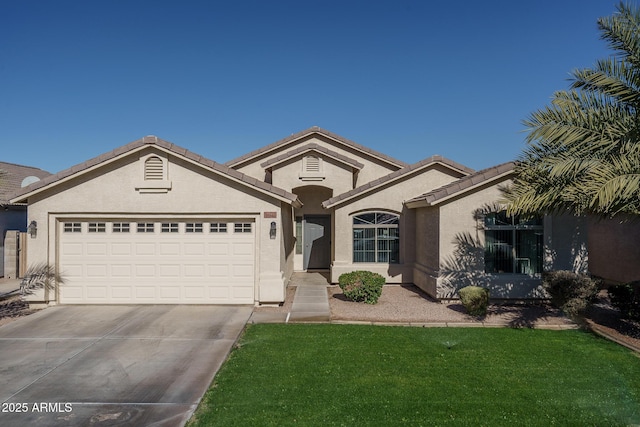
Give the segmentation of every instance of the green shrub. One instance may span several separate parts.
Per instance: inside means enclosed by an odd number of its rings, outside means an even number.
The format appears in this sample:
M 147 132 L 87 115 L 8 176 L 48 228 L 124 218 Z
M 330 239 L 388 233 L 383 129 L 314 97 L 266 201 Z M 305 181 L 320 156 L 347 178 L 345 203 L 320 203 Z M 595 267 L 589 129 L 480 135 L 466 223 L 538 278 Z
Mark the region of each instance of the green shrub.
M 459 290 L 460 300 L 469 314 L 475 316 L 482 316 L 486 314 L 489 301 L 489 289 L 476 286 L 468 286 Z
M 550 296 L 553 304 L 564 311 L 567 315 L 574 316 L 578 315 L 584 312 L 594 300 L 599 290 L 599 286 L 597 281 L 584 274 L 580 274 L 569 271 L 560 270 L 546 273 L 543 276 L 543 286 Z
M 635 281 L 633 282 L 611 286 L 608 290 L 609 297 L 613 306 L 619 309 L 623 318 L 628 318 L 634 320 L 640 320 L 640 281 Z
M 368 304 L 376 304 L 382 292 L 382 288 L 385 283 L 385 278 L 379 274 L 367 271 L 355 271 L 340 275 L 339 280 L 339 285 L 346 297 L 351 300 L 357 302 L 364 302 Z

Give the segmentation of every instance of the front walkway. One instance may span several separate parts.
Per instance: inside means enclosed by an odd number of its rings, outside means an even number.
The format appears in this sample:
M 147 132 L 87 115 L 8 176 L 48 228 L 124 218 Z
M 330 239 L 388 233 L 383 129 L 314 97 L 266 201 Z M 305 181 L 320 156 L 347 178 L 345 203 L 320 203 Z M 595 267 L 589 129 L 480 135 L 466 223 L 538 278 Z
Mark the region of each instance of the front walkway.
M 327 287 L 330 285 L 327 278 L 328 273 L 320 272 L 297 272 L 292 275 L 289 285 L 287 300 L 282 307 L 256 307 L 248 323 L 278 323 L 301 322 L 319 322 L 328 323 L 331 319 L 331 313 L 329 304 Z

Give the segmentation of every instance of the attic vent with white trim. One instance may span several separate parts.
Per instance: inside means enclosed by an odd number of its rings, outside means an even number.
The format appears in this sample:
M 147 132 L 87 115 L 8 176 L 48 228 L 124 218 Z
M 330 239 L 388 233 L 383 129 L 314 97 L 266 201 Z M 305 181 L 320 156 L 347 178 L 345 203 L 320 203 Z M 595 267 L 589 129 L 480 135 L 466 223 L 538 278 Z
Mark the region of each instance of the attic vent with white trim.
M 167 193 L 172 187 L 172 183 L 168 179 L 168 159 L 164 154 L 153 153 L 145 156 L 141 156 L 140 161 L 140 179 L 136 184 L 135 188 L 141 193 Z
M 164 167 L 162 159 L 156 156 L 151 156 L 145 160 L 144 173 L 144 180 L 162 180 L 164 177 Z
M 326 178 L 323 172 L 323 166 L 321 157 L 310 155 L 303 158 L 302 165 L 302 170 L 300 173 L 300 179 L 304 181 L 320 181 Z

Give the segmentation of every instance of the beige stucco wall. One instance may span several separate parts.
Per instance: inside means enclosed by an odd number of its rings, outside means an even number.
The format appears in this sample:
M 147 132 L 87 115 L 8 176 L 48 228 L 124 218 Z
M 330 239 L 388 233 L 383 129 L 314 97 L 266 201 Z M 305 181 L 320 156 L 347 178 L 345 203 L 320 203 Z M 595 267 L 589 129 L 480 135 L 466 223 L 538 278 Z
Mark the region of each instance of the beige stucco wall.
M 311 185 L 323 186 L 332 189 L 334 196 L 353 189 L 354 175 L 352 167 L 326 156 L 320 155 L 314 152 L 313 155 L 321 159 L 321 172 L 318 178 L 308 178 L 301 175 L 303 168 L 303 156 L 299 156 L 274 166 L 272 172 L 272 184 L 287 191 L 292 192 L 294 188 Z
M 282 216 L 280 212 L 281 201 L 214 173 L 172 155 L 168 156 L 168 179 L 171 183 L 171 188 L 167 193 L 151 194 L 142 194 L 135 189 L 142 179 L 142 170 L 139 158 L 152 152 L 165 156 L 162 151 L 155 148 L 146 148 L 141 152 L 132 154 L 29 198 L 28 221 L 38 221 L 38 237 L 29 241 L 28 255 L 30 264 L 45 262 L 55 266 L 57 261 L 56 230 L 57 221 L 66 218 L 101 218 L 154 217 L 171 219 L 190 216 L 205 217 L 246 217 L 256 221 L 256 301 L 273 302 L 283 301 L 287 267 L 281 263 L 282 240 L 283 232 L 278 233 L 278 239 L 269 239 L 269 226 L 272 221 L 277 221 L 278 230 L 283 230 Z M 55 292 L 41 292 L 34 296 L 34 300 L 55 301 Z M 265 218 L 264 212 L 276 212 L 277 218 Z
M 501 201 L 501 193 L 498 187 L 506 182 L 502 181 L 479 188 L 464 195 L 431 207 L 418 208 L 417 218 L 421 221 L 430 221 L 431 223 L 418 225 L 418 229 L 424 236 L 432 236 L 438 232 L 437 247 L 438 257 L 440 265 L 437 274 L 433 270 L 433 257 L 436 245 L 431 241 L 424 248 L 420 246 L 417 252 L 414 283 L 434 297 L 445 298 L 457 297 L 457 290 L 470 285 L 482 286 L 490 289 L 492 298 L 541 298 L 546 296 L 541 287 L 541 278 L 515 274 L 484 274 L 484 233 L 482 220 L 474 216 L 475 210 Z M 587 261 L 585 228 L 582 219 L 569 216 L 557 216 L 544 218 L 545 270 L 561 270 L 585 271 Z M 436 232 L 433 223 L 439 224 Z
M 320 135 L 314 134 L 298 140 L 293 141 L 280 147 L 276 150 L 262 155 L 238 165 L 235 169 L 246 174 L 261 180 L 265 180 L 265 170 L 259 165 L 262 163 L 287 152 L 299 146 L 310 143 L 314 143 L 351 158 L 358 161 L 364 165 L 357 177 L 356 186 L 366 183 L 399 169 L 387 163 L 365 153 L 324 137 Z
M 457 179 L 450 170 L 438 165 L 433 166 L 406 176 L 399 180 L 376 191 L 363 195 L 335 208 L 335 230 L 334 247 L 335 255 L 331 270 L 331 282 L 337 282 L 340 275 L 346 272 L 363 269 L 373 271 L 386 277 L 388 283 L 412 283 L 416 248 L 416 242 L 414 237 L 416 232 L 415 211 L 404 207 L 404 201 L 447 184 Z M 353 249 L 352 223 L 354 214 L 375 210 L 389 211 L 400 215 L 400 264 L 352 263 Z
M 415 213 L 416 233 L 416 243 L 415 262 L 413 272 L 413 283 L 430 295 L 435 297 L 437 293 L 436 289 L 439 269 L 440 216 L 438 208 L 418 208 Z
M 512 274 L 484 274 L 484 233 L 482 229 L 483 221 L 474 218 L 474 212 L 478 209 L 499 201 L 501 196 L 497 183 L 477 190 L 462 197 L 439 205 L 440 229 L 439 250 L 440 267 L 437 283 L 437 298 L 444 298 L 457 297 L 457 290 L 470 285 L 489 287 L 492 298 L 538 298 L 543 296 L 540 284 L 540 279 L 522 275 Z

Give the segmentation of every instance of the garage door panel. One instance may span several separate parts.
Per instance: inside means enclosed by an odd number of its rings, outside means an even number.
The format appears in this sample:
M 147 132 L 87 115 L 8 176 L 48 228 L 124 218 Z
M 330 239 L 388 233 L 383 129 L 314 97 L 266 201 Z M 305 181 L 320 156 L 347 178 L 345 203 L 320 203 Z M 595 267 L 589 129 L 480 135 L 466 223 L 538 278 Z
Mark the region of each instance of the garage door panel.
M 121 255 L 128 256 L 132 254 L 132 244 L 130 243 L 125 243 L 113 242 L 115 243 L 111 243 L 111 255 L 116 256 Z
M 142 256 L 147 255 L 155 255 L 156 251 L 156 248 L 157 244 L 155 243 L 135 243 L 135 255 L 139 256 L 142 255 Z
M 180 277 L 181 273 L 181 270 L 180 265 L 176 264 L 174 265 L 163 265 L 159 266 L 159 274 L 163 277 L 171 278 L 170 277 L 176 278 Z
M 229 242 L 218 242 L 216 243 L 209 243 L 208 246 L 208 254 L 211 255 L 218 255 L 227 256 L 230 252 Z
M 199 278 L 203 278 L 205 275 L 205 266 L 203 265 L 184 265 L 184 276 L 188 278 L 192 278 L 194 277 Z
M 205 254 L 205 244 L 203 243 L 185 243 L 184 246 L 184 251 L 185 255 L 190 255 L 201 256 Z
M 223 301 L 231 301 L 231 296 L 228 287 L 221 287 L 209 286 L 208 291 L 209 299 L 220 302 Z
M 190 299 L 201 299 L 206 298 L 206 290 L 204 285 L 202 286 L 185 286 L 184 289 L 184 294 L 185 298 Z
M 132 295 L 132 288 L 128 286 L 111 286 L 111 295 L 114 300 L 124 300 L 128 301 L 131 299 Z
M 222 265 L 209 265 L 209 276 L 213 278 L 228 277 L 229 275 L 229 266 L 226 264 Z
M 237 264 L 233 264 L 232 267 L 233 274 L 232 277 L 235 278 L 242 278 L 253 277 L 254 273 L 254 266 L 250 264 L 243 265 Z
M 233 243 L 232 246 L 232 253 L 235 255 L 252 255 L 253 253 L 253 243 L 251 242 L 244 242 L 242 243 Z
M 242 287 L 238 286 L 232 288 L 233 295 L 234 299 L 239 300 L 243 300 L 247 298 L 253 297 L 253 288 L 249 287 Z
M 63 243 L 65 244 L 61 244 L 60 250 L 62 255 L 65 256 L 72 256 L 76 255 L 80 256 L 84 255 L 84 245 L 81 243 Z
M 104 233 L 87 233 L 88 226 L 83 225 L 82 232 L 60 233 L 59 252 L 60 269 L 69 283 L 61 287 L 59 300 L 63 303 L 152 303 L 225 304 L 248 304 L 254 302 L 255 272 L 255 237 L 253 233 L 209 232 L 209 226 L 205 224 L 200 232 L 187 232 L 186 224 L 181 223 L 176 231 L 161 233 L 162 227 L 156 221 L 155 232 L 137 232 L 133 225 L 130 232 L 112 232 L 111 224 L 107 221 Z
M 141 301 L 148 300 L 155 301 L 156 297 L 156 286 L 136 286 L 134 288 L 136 300 Z
M 86 276 L 92 278 L 90 277 L 97 278 L 103 278 L 107 277 L 107 273 L 108 267 L 106 264 L 88 264 L 86 267 Z
M 82 264 L 67 264 L 61 269 L 61 273 L 64 278 L 72 280 L 72 279 L 81 278 L 84 276 L 84 272 Z
M 137 278 L 151 278 L 149 277 L 155 278 L 156 276 L 156 267 L 155 265 L 143 264 L 137 264 L 139 265 L 135 265 L 135 273 L 134 277 Z
M 86 297 L 89 301 L 93 299 L 104 300 L 108 295 L 108 290 L 106 285 L 95 285 L 91 286 L 86 286 Z
M 84 300 L 84 288 L 80 286 L 71 286 L 66 283 L 60 286 L 60 294 L 61 298 L 64 298 L 70 301 L 76 301 L 80 302 Z
M 180 255 L 180 244 L 178 243 L 160 243 L 159 248 L 159 255 L 163 256 L 172 255 Z
M 106 256 L 108 253 L 108 245 L 105 243 L 88 243 L 86 246 L 86 254 L 90 256 Z
M 131 277 L 132 270 L 132 266 L 130 265 L 111 264 L 111 277 L 116 278 L 126 278 Z
M 179 300 L 180 298 L 181 288 L 176 286 L 160 286 L 159 289 L 159 295 L 160 299 L 162 299 Z

